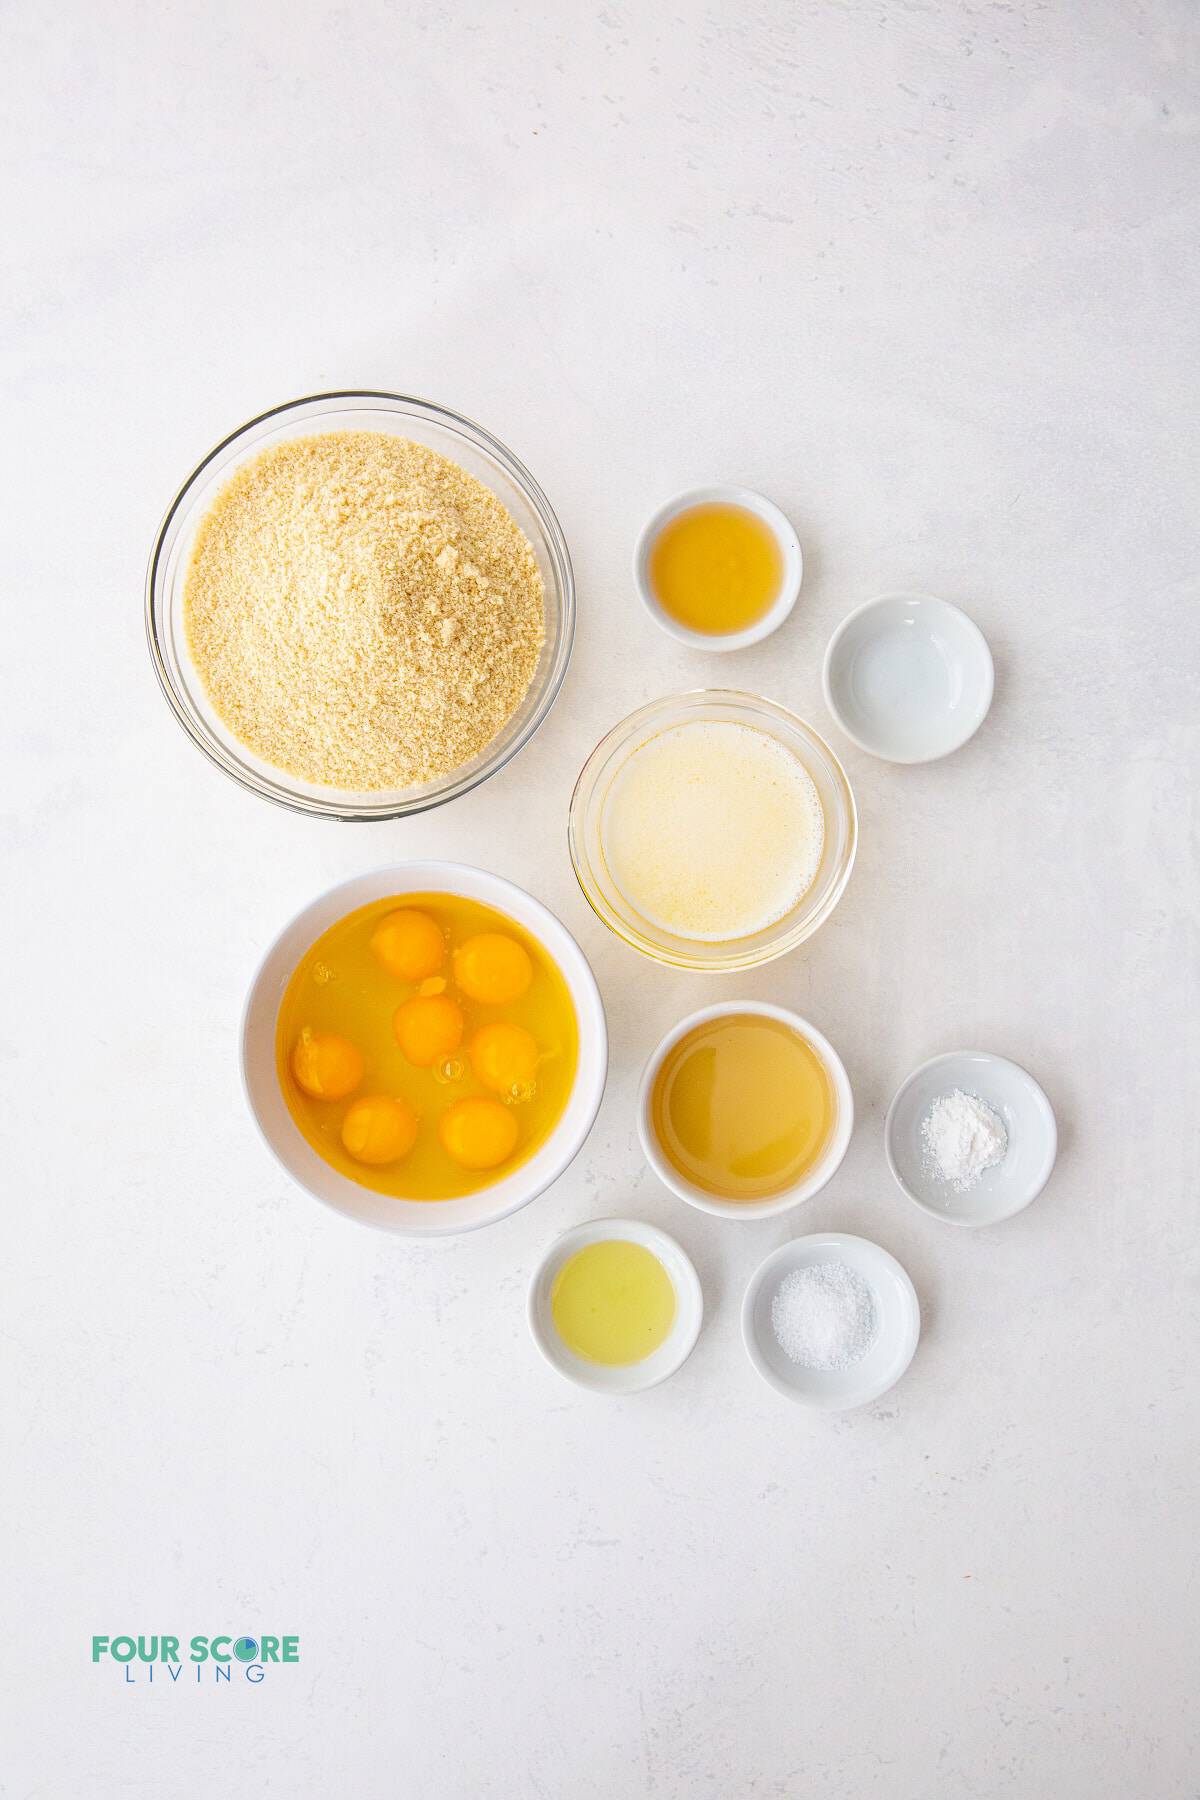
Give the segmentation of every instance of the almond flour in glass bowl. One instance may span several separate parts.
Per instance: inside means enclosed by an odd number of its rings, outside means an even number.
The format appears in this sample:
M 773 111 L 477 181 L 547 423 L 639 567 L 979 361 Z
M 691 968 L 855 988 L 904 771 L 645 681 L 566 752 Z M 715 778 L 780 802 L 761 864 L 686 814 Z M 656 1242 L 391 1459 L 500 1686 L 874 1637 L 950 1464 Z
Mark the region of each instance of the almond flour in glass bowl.
M 427 810 L 471 790 L 504 766 L 531 737 L 554 704 L 569 661 L 575 622 L 574 582 L 568 550 L 558 520 L 537 483 L 510 451 L 481 427 L 446 408 L 411 397 L 371 391 L 346 391 L 313 396 L 284 404 L 251 420 L 210 452 L 184 484 L 169 509 L 154 544 L 147 575 L 146 616 L 150 651 L 159 682 L 180 724 L 209 759 L 247 790 L 306 815 L 347 820 L 386 819 Z M 494 494 L 529 541 L 544 585 L 544 637 L 534 674 L 518 706 L 494 738 L 466 763 L 418 786 L 357 791 L 308 781 L 270 763 L 241 741 L 215 711 L 189 650 L 184 611 L 186 579 L 198 528 L 226 483 L 240 466 L 284 441 L 328 432 L 382 432 L 425 446 L 459 466 Z

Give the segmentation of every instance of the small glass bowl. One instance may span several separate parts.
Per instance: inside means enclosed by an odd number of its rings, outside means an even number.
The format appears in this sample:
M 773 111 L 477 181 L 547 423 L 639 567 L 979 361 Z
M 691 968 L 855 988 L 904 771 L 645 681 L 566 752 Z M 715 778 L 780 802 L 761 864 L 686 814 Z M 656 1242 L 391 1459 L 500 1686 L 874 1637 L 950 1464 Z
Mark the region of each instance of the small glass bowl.
M 146 620 L 150 652 L 160 685 L 180 724 L 203 753 L 245 789 L 305 815 L 350 821 L 392 818 L 427 810 L 472 790 L 508 762 L 536 731 L 554 703 L 569 661 L 575 625 L 575 591 L 569 554 L 558 520 L 537 483 L 511 452 L 482 427 L 446 408 L 411 397 L 374 391 L 341 391 L 290 401 L 251 420 L 213 449 L 188 478 L 170 506 L 154 544 L 147 573 Z M 237 465 L 280 441 L 323 431 L 376 430 L 416 441 L 455 461 L 495 493 L 531 542 L 545 586 L 545 641 L 536 672 L 519 708 L 500 733 L 475 758 L 433 782 L 399 790 L 353 791 L 311 783 L 267 763 L 233 735 L 213 710 L 188 651 L 183 613 L 184 586 L 196 528 Z
M 613 728 L 591 753 L 580 774 L 571 801 L 568 830 L 570 854 L 583 894 L 599 917 L 626 942 L 659 962 L 694 971 L 743 971 L 782 956 L 810 937 L 830 915 L 846 887 L 856 854 L 858 831 L 855 802 L 846 774 L 832 749 L 808 723 L 767 699 L 732 690 L 704 689 L 663 698 L 640 708 Z M 674 935 L 641 916 L 625 898 L 609 870 L 604 850 L 604 811 L 612 783 L 627 759 L 649 739 L 675 726 L 702 721 L 742 724 L 775 738 L 801 761 L 817 788 L 825 819 L 825 844 L 814 882 L 790 912 L 759 932 L 729 942 L 707 943 Z

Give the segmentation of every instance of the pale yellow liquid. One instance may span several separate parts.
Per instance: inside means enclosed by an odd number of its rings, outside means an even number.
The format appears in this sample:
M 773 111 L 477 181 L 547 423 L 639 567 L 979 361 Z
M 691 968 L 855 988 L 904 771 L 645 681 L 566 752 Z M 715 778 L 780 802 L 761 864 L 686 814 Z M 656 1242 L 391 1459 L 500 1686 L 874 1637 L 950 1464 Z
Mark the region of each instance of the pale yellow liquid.
M 569 1349 L 587 1360 L 609 1366 L 626 1366 L 643 1360 L 662 1345 L 670 1331 L 677 1308 L 672 1280 L 657 1256 L 643 1246 L 623 1239 L 605 1239 L 584 1247 L 565 1262 L 554 1280 L 551 1297 L 551 1312 L 558 1335 Z
M 836 1095 L 827 1067 L 811 1044 L 788 1025 L 761 1014 L 720 1016 L 697 1027 L 670 1050 L 657 1077 L 652 1094 L 651 1113 L 654 1134 L 668 1162 L 689 1182 L 708 1193 L 731 1201 L 766 1199 L 798 1184 L 816 1165 L 830 1141 L 836 1120 Z

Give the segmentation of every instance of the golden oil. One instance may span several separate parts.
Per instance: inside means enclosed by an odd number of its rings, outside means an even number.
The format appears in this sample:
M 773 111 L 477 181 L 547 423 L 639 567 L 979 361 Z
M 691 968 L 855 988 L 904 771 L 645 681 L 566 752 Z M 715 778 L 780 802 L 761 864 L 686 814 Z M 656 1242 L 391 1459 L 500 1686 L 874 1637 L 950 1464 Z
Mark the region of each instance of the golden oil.
M 719 1198 L 748 1202 L 769 1198 L 799 1184 L 818 1162 L 832 1137 L 837 1115 L 836 1093 L 830 1074 L 815 1048 L 791 1025 L 763 1014 L 724 1014 L 698 1025 L 671 1048 L 657 1075 L 651 1095 L 651 1123 L 658 1143 L 668 1162 L 687 1182 Z
M 775 533 L 755 512 L 731 503 L 710 503 L 691 507 L 667 522 L 653 543 L 648 564 L 650 588 L 665 612 L 680 625 L 706 635 L 725 635 L 746 630 L 765 616 L 779 594 L 783 576 L 783 557 Z

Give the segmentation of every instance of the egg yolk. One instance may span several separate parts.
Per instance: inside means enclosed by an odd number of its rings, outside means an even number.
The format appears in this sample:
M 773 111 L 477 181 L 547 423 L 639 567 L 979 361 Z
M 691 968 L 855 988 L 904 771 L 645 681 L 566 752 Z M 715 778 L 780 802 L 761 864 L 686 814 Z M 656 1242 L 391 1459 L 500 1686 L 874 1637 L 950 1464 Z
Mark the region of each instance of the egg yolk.
M 490 1169 L 505 1161 L 516 1147 L 519 1131 L 516 1119 L 511 1111 L 496 1100 L 471 1096 L 456 1102 L 443 1113 L 439 1125 L 439 1134 L 444 1149 L 458 1164 L 473 1170 Z
M 293 1050 L 291 1061 L 292 1072 L 299 1087 L 313 1099 L 335 1100 L 348 1096 L 361 1083 L 365 1066 L 363 1055 L 352 1042 L 338 1035 L 318 1033 L 306 1027 L 301 1031 Z
M 445 960 L 446 948 L 442 931 L 430 914 L 417 909 L 400 909 L 385 915 L 370 939 L 372 952 L 389 972 L 404 981 L 419 982 L 437 974 Z
M 395 1036 L 408 1061 L 418 1067 L 432 1067 L 453 1053 L 461 1042 L 464 1029 L 463 1015 L 456 1003 L 446 995 L 419 995 L 403 1003 L 395 1012 L 393 1023 Z
M 497 1022 L 483 1027 L 475 1035 L 469 1047 L 471 1067 L 480 1084 L 492 1092 L 515 1100 L 530 1099 L 535 1082 L 540 1053 L 536 1039 L 525 1028 L 506 1022 Z
M 418 1122 L 411 1108 L 401 1099 L 379 1094 L 361 1097 L 350 1106 L 342 1123 L 341 1134 L 342 1143 L 352 1158 L 367 1165 L 383 1165 L 397 1161 L 408 1154 L 417 1139 Z
M 527 951 L 515 939 L 500 933 L 482 933 L 467 939 L 454 954 L 454 971 L 458 986 L 472 999 L 487 1004 L 504 1004 L 517 999 L 527 991 L 532 980 L 533 966 Z

